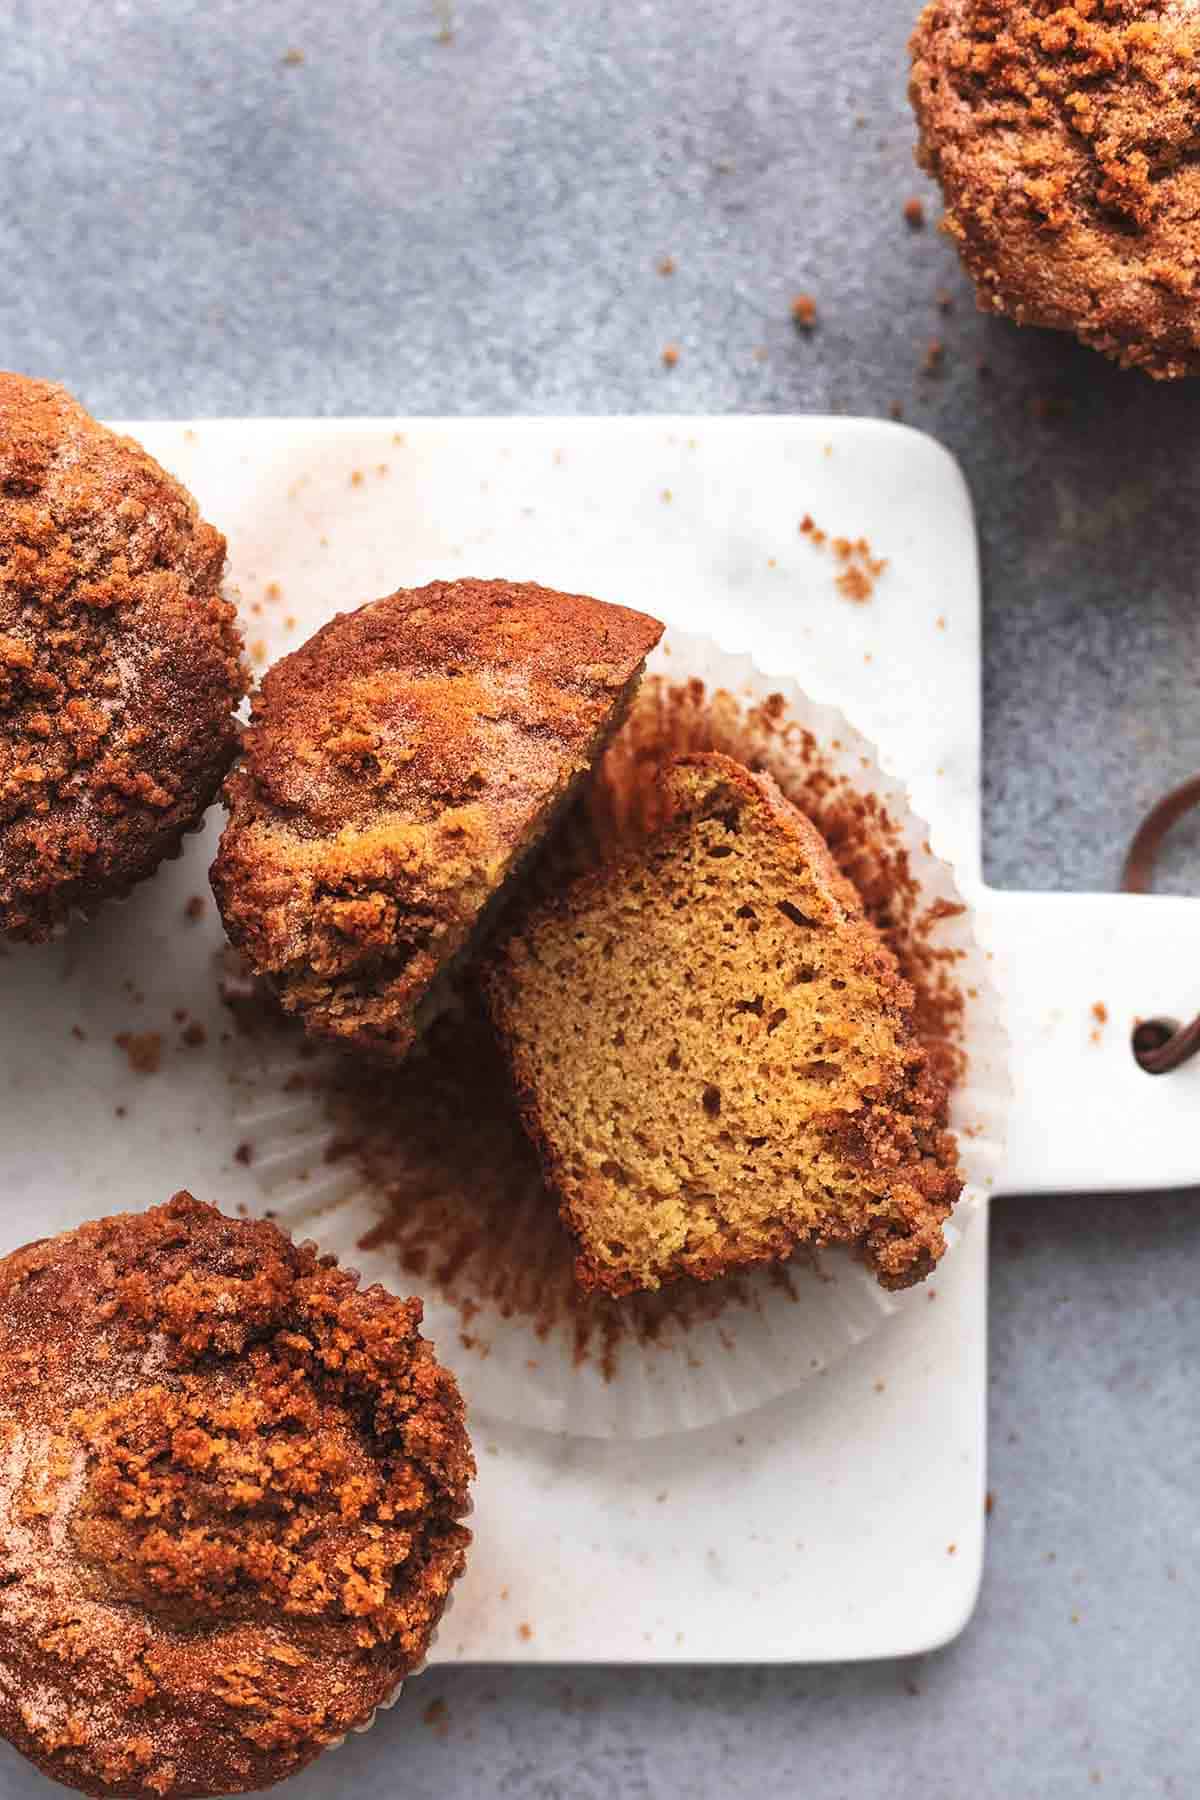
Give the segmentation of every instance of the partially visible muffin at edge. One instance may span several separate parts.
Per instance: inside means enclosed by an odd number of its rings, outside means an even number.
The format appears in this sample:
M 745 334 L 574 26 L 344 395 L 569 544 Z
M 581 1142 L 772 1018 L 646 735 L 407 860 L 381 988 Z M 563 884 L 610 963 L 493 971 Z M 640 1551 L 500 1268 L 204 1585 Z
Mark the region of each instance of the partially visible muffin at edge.
M 234 1221 L 182 1194 L 164 1207 L 105 1219 L 11 1253 L 0 1266 L 0 1733 L 53 1778 L 91 1794 L 154 1800 L 254 1791 L 296 1772 L 387 1700 L 424 1655 L 470 1541 L 461 1523 L 474 1470 L 457 1386 L 420 1334 L 421 1306 L 370 1288 L 265 1222 Z
M 193 498 L 137 444 L 102 427 L 59 385 L 0 371 L 0 935 L 42 942 L 72 915 L 125 893 L 173 853 L 213 800 L 236 751 L 235 711 L 247 687 L 234 608 L 220 596 L 226 541 L 201 519 Z
M 561 811 L 625 714 L 662 624 L 646 614 L 522 582 L 463 580 L 401 591 L 335 618 L 268 672 L 255 696 L 241 759 L 226 783 L 227 822 L 211 879 L 227 933 L 251 966 L 314 1034 L 387 1056 L 403 1057 L 419 1033 L 434 981 L 477 936 L 505 884 Z
M 918 161 L 941 182 L 947 225 L 977 286 L 980 308 L 1005 313 L 1018 322 L 1069 331 L 1113 359 L 1161 379 L 1200 373 L 1200 9 L 1188 0 L 1078 0 L 1074 6 L 1035 0 L 935 0 L 924 9 L 912 38 L 910 94 L 920 128 Z

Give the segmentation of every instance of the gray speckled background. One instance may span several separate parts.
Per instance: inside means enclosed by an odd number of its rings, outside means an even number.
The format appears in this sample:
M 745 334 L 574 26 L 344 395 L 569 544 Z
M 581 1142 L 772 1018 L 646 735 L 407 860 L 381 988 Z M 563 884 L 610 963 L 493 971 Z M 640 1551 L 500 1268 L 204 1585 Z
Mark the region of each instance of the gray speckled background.
M 1157 791 L 1200 768 L 1195 508 L 1200 386 L 1159 388 L 1066 343 L 979 317 L 944 240 L 903 224 L 902 201 L 926 187 L 913 171 L 902 75 L 909 10 L 897 0 L 731 6 L 724 0 L 454 0 L 450 42 L 445 4 L 258 0 L 0 0 L 0 145 L 7 177 L 0 219 L 0 361 L 64 379 L 100 414 L 827 410 L 884 414 L 892 401 L 961 456 L 978 504 L 986 574 L 986 853 L 991 880 L 1047 888 L 1113 886 L 1124 840 Z M 996 1501 L 981 1608 L 962 1641 L 918 1663 L 779 1671 L 438 1671 L 385 1724 L 404 1796 L 796 1795 L 870 1797 L 1193 1795 L 1200 1790 L 1196 1655 L 1200 1370 L 1197 1196 L 1002 1203 L 993 1224 L 991 1456 Z M 1163 885 L 1200 889 L 1200 826 L 1176 834 Z M 378 1772 L 372 1743 L 340 1752 L 347 1792 Z M 787 311 L 798 289 L 817 297 L 818 329 L 798 336 Z M 49 1793 L 3 1753 L 0 1795 Z M 425 1728 L 419 1710 L 436 1697 L 449 1708 L 443 1728 Z M 932 337 L 946 342 L 941 373 L 919 372 Z M 672 372 L 659 359 L 668 340 L 682 347 Z

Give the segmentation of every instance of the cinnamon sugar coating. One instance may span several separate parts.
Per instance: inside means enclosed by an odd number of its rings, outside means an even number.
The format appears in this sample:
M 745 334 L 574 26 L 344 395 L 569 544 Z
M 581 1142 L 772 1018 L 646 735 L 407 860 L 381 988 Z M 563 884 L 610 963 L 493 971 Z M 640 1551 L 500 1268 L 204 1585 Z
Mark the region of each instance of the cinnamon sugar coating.
M 254 1791 L 296 1771 L 372 1712 L 423 1657 L 470 1540 L 460 1523 L 473 1467 L 458 1389 L 419 1333 L 421 1302 L 358 1289 L 357 1278 L 263 1222 L 233 1221 L 184 1194 L 143 1215 L 122 1214 L 16 1251 L 0 1264 L 0 1732 L 50 1776 L 93 1795 L 196 1796 Z
M 528 584 L 465 580 L 401 591 L 335 619 L 269 671 L 254 699 L 242 758 L 225 786 L 230 815 L 211 877 L 227 932 L 257 974 L 268 977 L 284 1005 L 317 1034 L 395 1057 L 407 1053 L 422 1023 L 420 1004 L 440 972 L 466 945 L 504 884 L 594 763 L 628 706 L 647 654 L 661 636 L 662 624 L 644 614 Z
M 976 284 L 981 308 L 1006 313 L 1019 323 L 1069 330 L 1116 361 L 1162 379 L 1200 371 L 1200 9 L 1189 0 L 935 0 L 922 13 L 912 40 L 911 96 L 921 130 L 918 159 L 943 185 L 947 225 Z
M 200 518 L 195 502 L 140 446 L 105 429 L 56 384 L 0 371 L 0 934 L 41 942 L 72 913 L 126 892 L 173 852 L 213 799 L 237 747 L 233 714 L 246 688 L 234 610 L 219 594 L 226 542 Z

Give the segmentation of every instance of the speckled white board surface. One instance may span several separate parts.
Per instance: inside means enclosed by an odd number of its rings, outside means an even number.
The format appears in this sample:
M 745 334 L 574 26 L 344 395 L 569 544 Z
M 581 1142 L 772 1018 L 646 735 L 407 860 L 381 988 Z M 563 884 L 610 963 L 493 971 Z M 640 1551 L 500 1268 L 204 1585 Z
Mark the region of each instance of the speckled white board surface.
M 872 739 L 933 825 L 934 845 L 969 879 L 979 873 L 979 603 L 971 509 L 955 463 L 932 442 L 901 428 L 831 419 L 578 420 L 206 423 L 132 426 L 226 532 L 249 643 L 260 663 L 299 641 L 319 618 L 395 587 L 465 573 L 531 578 L 644 607 L 800 681 L 814 696 L 840 705 Z M 437 1655 L 460 1660 L 793 1659 L 862 1657 L 919 1649 L 954 1634 L 969 1613 L 979 1576 L 982 1537 L 986 1219 L 978 1214 L 932 1286 L 930 1304 L 890 1323 L 839 1367 L 764 1410 L 703 1432 L 634 1445 L 604 1445 L 475 1422 L 479 1453 L 475 1551 Z M 238 1165 L 212 960 L 221 936 L 212 908 L 197 926 L 183 920 L 188 897 L 202 892 L 220 820 L 215 813 L 178 862 L 66 942 L 6 958 L 0 1086 L 5 1111 L 6 1247 L 114 1208 L 152 1204 L 182 1185 L 227 1207 L 262 1205 L 251 1173 Z M 837 561 L 798 530 L 806 512 L 830 535 L 863 536 L 888 564 L 869 603 L 855 606 L 836 590 Z M 166 1056 L 157 1076 L 137 1078 L 110 1042 L 116 1029 L 165 1029 Z M 177 1048 L 177 1007 L 209 1025 L 209 1048 Z
M 841 707 L 871 739 L 931 825 L 931 841 L 976 897 L 1007 1001 L 1016 1094 L 1005 1189 L 1155 1187 L 1195 1178 L 1196 1068 L 1158 1084 L 1136 1071 L 1127 1048 L 1134 1007 L 1168 1006 L 1195 934 L 1195 901 L 999 894 L 979 886 L 979 594 L 971 505 L 955 462 L 933 442 L 901 427 L 832 418 L 712 420 L 221 421 L 132 427 L 226 531 L 249 644 L 260 665 L 300 640 L 325 616 L 392 588 L 465 573 L 531 578 L 644 607 Z M 970 1615 L 981 1571 L 984 1496 L 986 1217 L 981 1207 L 930 1285 L 927 1304 L 907 1309 L 835 1367 L 762 1410 L 696 1433 L 624 1445 L 553 1436 L 474 1417 L 479 1454 L 475 1550 L 436 1655 L 459 1661 L 836 1660 L 920 1651 L 952 1636 Z M 213 908 L 191 925 L 183 910 L 205 881 L 220 822 L 215 813 L 182 855 L 130 899 L 54 946 L 5 955 L 0 1065 L 7 1247 L 110 1210 L 154 1204 L 182 1185 L 227 1207 L 263 1205 L 253 1174 L 234 1160 L 238 1134 L 213 963 L 222 939 Z M 836 589 L 837 560 L 798 529 L 806 513 L 828 534 L 866 539 L 887 565 L 868 603 L 854 605 Z M 167 1053 L 157 1076 L 136 1077 L 111 1042 L 121 1029 L 163 1029 Z M 180 1008 L 209 1027 L 205 1051 L 182 1048 L 171 1015 Z M 1090 1008 L 1103 999 L 1109 1022 L 1098 1028 Z

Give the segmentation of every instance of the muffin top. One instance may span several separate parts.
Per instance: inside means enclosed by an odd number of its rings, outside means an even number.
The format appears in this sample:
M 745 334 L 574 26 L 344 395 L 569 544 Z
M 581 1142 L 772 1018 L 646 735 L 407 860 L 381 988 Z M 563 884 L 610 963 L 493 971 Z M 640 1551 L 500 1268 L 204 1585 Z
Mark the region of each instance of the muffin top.
M 437 974 L 464 944 L 508 875 L 537 840 L 617 725 L 662 624 L 643 614 L 581 596 L 497 580 L 461 580 L 397 593 L 334 619 L 269 671 L 254 698 L 242 756 L 225 789 L 230 816 L 211 876 L 226 928 L 257 974 L 269 976 L 286 1009 L 300 1014 L 311 1031 L 387 1054 L 404 1055 L 418 1029 L 417 1008 Z
M 978 286 L 981 306 L 1009 313 L 1016 321 L 1070 330 L 1121 363 L 1167 379 L 1200 371 L 1200 237 L 1200 9 L 1195 0 L 1079 0 L 1068 6 L 1049 0 L 934 0 L 923 12 L 912 41 L 911 94 L 921 128 L 920 161 L 942 182 L 948 225 Z
M 237 747 L 233 710 L 246 690 L 234 610 L 219 594 L 226 545 L 184 489 L 139 446 L 101 426 L 60 386 L 0 372 L 0 932 L 35 942 L 46 938 L 72 911 L 122 893 L 157 866 L 212 800 Z
M 358 1287 L 357 1278 L 264 1222 L 234 1221 L 183 1194 L 144 1215 L 121 1214 L 18 1250 L 0 1264 L 0 1732 L 52 1777 L 94 1795 L 195 1796 L 255 1790 L 295 1771 L 372 1712 L 423 1657 L 470 1538 L 460 1524 L 473 1467 L 458 1389 L 419 1333 L 421 1303 Z

